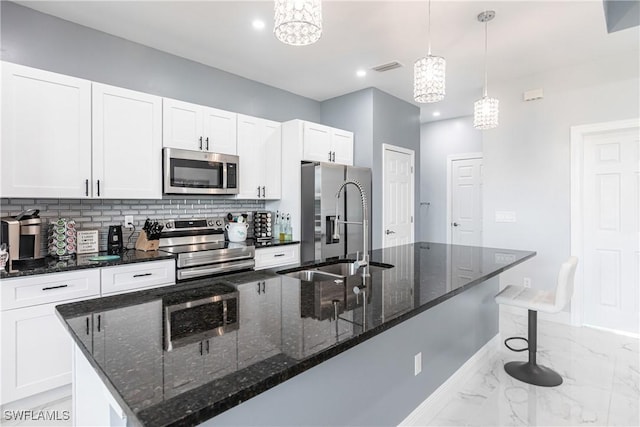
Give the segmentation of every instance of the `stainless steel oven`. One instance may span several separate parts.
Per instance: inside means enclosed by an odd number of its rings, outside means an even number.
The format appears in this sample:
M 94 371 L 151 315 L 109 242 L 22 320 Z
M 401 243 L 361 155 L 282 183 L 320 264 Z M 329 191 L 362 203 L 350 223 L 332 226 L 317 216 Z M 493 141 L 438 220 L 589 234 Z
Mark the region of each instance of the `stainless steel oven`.
M 163 148 L 163 193 L 168 194 L 191 194 L 204 195 L 227 194 L 238 194 L 239 156 L 170 148 Z
M 255 248 L 252 241 L 234 243 L 225 240 L 224 228 L 225 222 L 223 217 L 211 217 L 196 219 L 168 219 L 163 222 L 164 227 L 160 237 L 159 250 L 176 255 L 176 281 L 182 281 L 236 271 L 253 269 L 255 265 Z
M 239 293 L 226 287 L 228 290 L 221 291 L 219 286 L 214 285 L 210 287 L 198 288 L 188 291 L 182 291 L 163 297 L 164 325 L 164 346 L 167 351 L 233 331 L 239 329 Z

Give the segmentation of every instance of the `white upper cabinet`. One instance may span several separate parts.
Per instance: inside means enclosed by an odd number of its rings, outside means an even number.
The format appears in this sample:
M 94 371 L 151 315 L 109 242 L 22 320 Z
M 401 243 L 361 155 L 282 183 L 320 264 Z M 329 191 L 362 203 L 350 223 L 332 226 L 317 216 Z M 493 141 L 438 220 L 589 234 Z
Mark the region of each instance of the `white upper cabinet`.
M 279 199 L 281 195 L 281 123 L 243 115 L 238 115 L 238 155 L 240 159 L 239 174 L 239 193 L 236 198 L 243 199 Z
M 0 146 L 0 163 L 2 167 L 2 176 L 0 190 L 2 197 L 82 198 L 90 196 L 91 170 L 91 82 L 86 80 L 2 62 L 2 142 Z
M 167 147 L 191 150 L 196 150 L 226 154 L 237 155 L 236 129 L 237 114 L 230 112 L 167 98 L 163 98 L 163 146 Z
M 102 198 L 157 199 L 162 198 L 162 173 L 161 168 L 162 154 L 162 98 L 143 93 L 97 83 L 93 83 L 93 139 L 93 196 Z
M 303 127 L 303 160 L 323 162 L 328 162 L 349 165 L 353 165 L 353 133 L 346 131 L 330 127 L 309 122 L 304 122 Z

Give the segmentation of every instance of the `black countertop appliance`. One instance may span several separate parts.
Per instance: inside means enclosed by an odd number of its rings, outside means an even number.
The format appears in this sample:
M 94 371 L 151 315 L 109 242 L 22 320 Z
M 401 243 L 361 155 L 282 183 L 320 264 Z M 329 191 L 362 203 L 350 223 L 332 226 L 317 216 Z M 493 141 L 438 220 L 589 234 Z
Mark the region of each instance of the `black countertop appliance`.
M 114 225 L 110 226 L 109 225 L 107 243 L 107 248 L 108 254 L 112 255 L 116 255 L 121 253 L 123 249 L 122 234 L 122 227 L 119 225 Z

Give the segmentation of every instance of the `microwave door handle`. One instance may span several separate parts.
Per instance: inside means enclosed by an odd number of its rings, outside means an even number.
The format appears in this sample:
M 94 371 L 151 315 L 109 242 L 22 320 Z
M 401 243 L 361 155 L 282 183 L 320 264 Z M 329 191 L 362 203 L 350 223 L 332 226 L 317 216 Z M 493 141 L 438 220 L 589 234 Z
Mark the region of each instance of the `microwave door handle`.
M 225 161 L 222 162 L 223 167 L 222 186 L 223 189 L 227 189 L 227 162 Z

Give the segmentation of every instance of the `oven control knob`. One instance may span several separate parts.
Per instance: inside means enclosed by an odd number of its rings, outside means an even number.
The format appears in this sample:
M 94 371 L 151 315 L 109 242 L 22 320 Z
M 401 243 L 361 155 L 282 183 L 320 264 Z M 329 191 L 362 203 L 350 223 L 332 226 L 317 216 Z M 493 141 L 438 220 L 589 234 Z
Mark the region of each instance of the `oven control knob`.
M 215 226 L 221 227 L 222 225 L 222 220 L 218 220 L 220 219 L 216 220 L 215 224 L 217 225 Z
M 208 226 L 212 226 L 214 225 L 214 221 L 212 220 L 208 220 L 207 223 Z
M 173 228 L 173 224 L 171 222 L 167 222 L 165 226 L 168 230 L 169 229 Z

